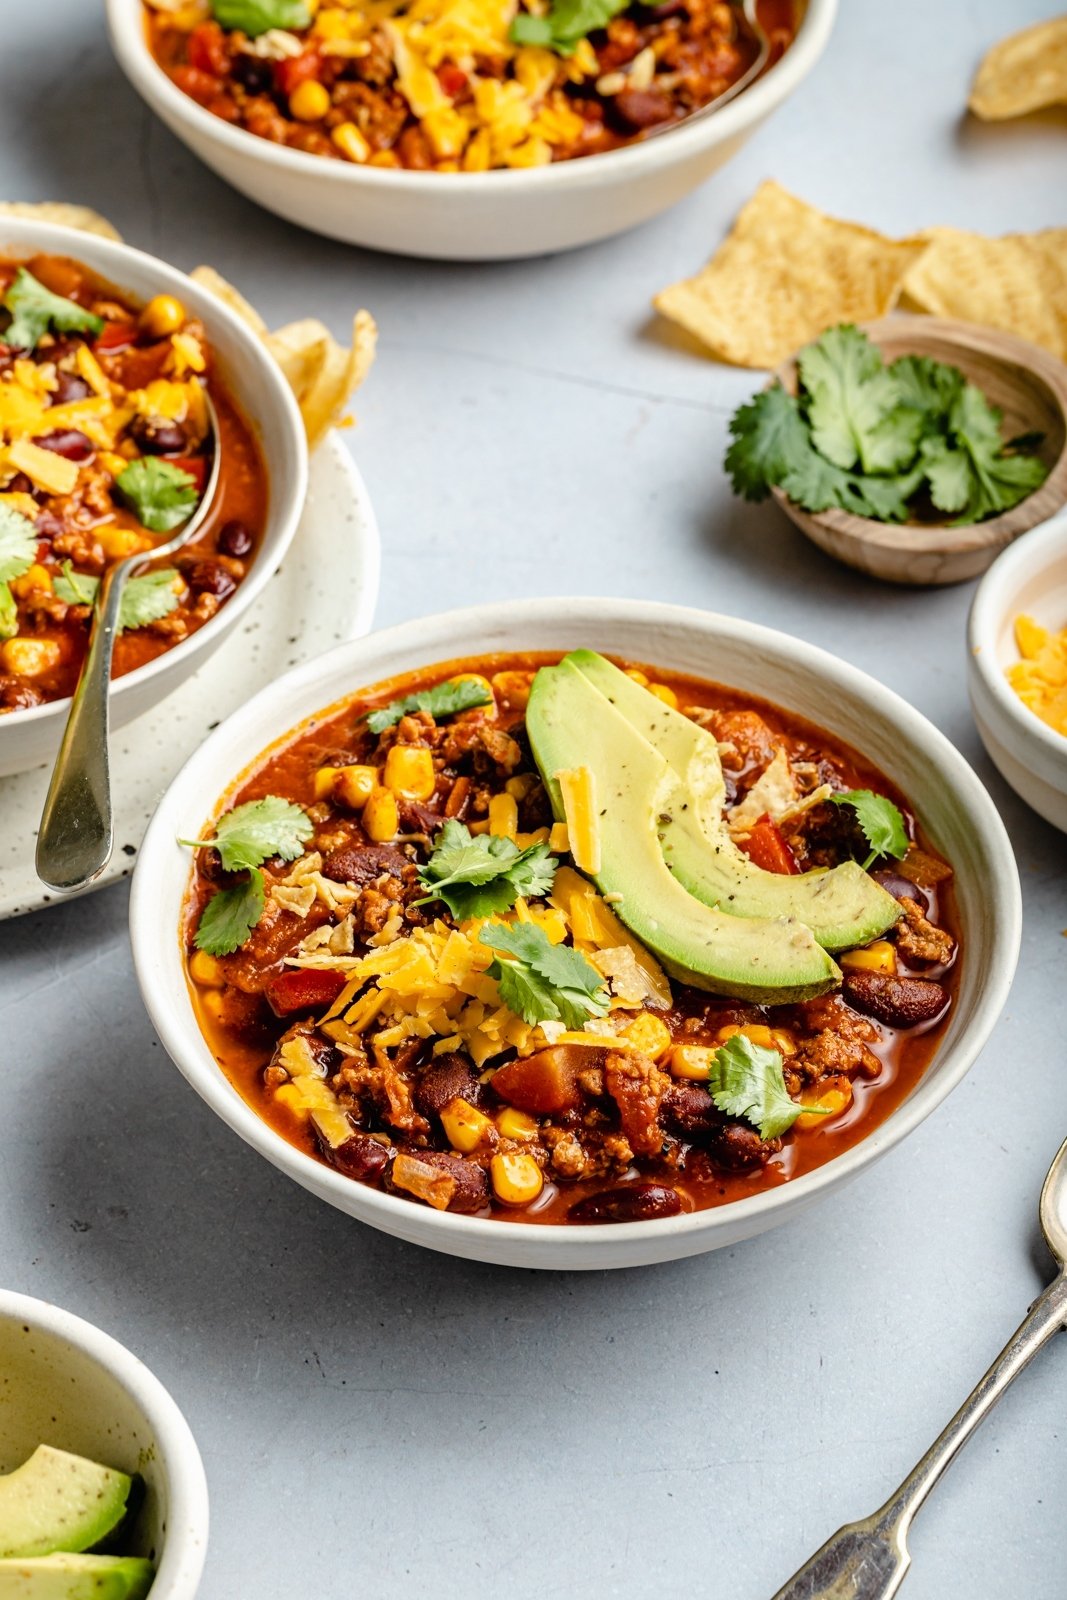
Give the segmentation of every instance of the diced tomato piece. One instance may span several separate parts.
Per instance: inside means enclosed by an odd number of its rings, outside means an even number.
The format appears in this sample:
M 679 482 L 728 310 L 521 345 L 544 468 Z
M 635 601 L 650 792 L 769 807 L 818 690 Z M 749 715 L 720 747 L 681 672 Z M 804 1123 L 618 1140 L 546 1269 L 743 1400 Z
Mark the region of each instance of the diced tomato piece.
M 224 85 L 221 78 L 213 74 L 207 73 L 191 66 L 180 66 L 172 69 L 171 76 L 177 87 L 204 106 L 223 90 Z
M 189 457 L 166 457 L 169 464 L 191 475 L 194 479 L 198 493 L 203 491 L 206 479 L 207 463 L 203 456 L 191 456 Z
M 189 34 L 187 49 L 188 64 L 194 69 L 220 77 L 225 77 L 229 69 L 229 58 L 222 29 L 217 22 L 207 21 L 195 27 Z
M 757 866 L 767 871 L 782 874 L 797 874 L 799 870 L 792 852 L 778 827 L 766 813 L 756 823 L 746 839 L 740 841 L 742 849 Z
M 441 86 L 445 93 L 454 99 L 465 89 L 468 83 L 468 75 L 460 68 L 451 62 L 444 62 L 437 70 L 436 75 Z
M 265 995 L 273 1011 L 281 1018 L 298 1012 L 319 1010 L 329 1005 L 343 989 L 347 980 L 343 974 L 336 971 L 292 968 L 285 970 L 270 979 L 265 987 Z
M 136 340 L 139 327 L 134 323 L 116 321 L 107 323 L 93 342 L 93 350 L 107 352 L 128 346 Z
M 300 83 L 318 77 L 322 65 L 320 56 L 315 50 L 303 52 L 300 56 L 284 59 L 275 63 L 274 72 L 275 84 L 278 91 L 288 98 Z

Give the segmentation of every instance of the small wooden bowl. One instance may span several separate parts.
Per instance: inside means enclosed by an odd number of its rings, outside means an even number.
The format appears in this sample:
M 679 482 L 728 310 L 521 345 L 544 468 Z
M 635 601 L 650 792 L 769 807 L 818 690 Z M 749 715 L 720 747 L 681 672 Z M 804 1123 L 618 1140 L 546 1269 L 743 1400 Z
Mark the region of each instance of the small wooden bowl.
M 1005 439 L 1036 430 L 1045 436 L 1039 453 L 1050 470 L 1042 486 L 1009 511 L 987 521 L 965 527 L 926 523 L 885 524 L 836 509 L 814 514 L 799 508 L 775 487 L 774 497 L 794 522 L 816 545 L 842 562 L 875 577 L 907 585 L 949 585 L 983 574 L 1007 544 L 1056 513 L 1067 501 L 1067 366 L 1037 347 L 1013 335 L 961 321 L 917 315 L 895 315 L 863 326 L 888 362 L 904 355 L 925 355 L 956 366 L 1003 412 Z M 796 393 L 798 377 L 795 357 L 783 365 L 776 374 L 790 393 Z

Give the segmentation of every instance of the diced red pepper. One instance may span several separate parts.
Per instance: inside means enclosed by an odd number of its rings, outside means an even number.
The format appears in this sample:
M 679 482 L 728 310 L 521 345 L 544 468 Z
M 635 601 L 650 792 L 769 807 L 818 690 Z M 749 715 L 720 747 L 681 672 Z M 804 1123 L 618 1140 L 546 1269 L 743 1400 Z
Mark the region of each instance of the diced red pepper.
M 187 52 L 189 66 L 199 71 L 224 78 L 229 70 L 229 59 L 223 31 L 217 22 L 207 21 L 195 27 L 189 34 Z
M 198 493 L 202 493 L 206 479 L 207 463 L 203 456 L 190 456 L 188 457 L 166 457 L 168 463 L 192 476 Z
M 450 62 L 444 62 L 437 68 L 436 75 L 441 86 L 445 93 L 454 99 L 466 88 L 469 80 L 467 74 L 461 68 Z
M 347 980 L 343 974 L 336 971 L 292 968 L 285 970 L 270 979 L 265 987 L 265 995 L 276 1016 L 286 1017 L 299 1012 L 319 1010 L 329 1005 L 343 989 Z
M 275 85 L 278 91 L 288 98 L 299 84 L 318 77 L 320 72 L 322 63 L 319 54 L 312 49 L 292 58 L 286 58 L 275 63 L 274 68 Z
M 138 328 L 136 323 L 116 321 L 107 323 L 93 342 L 94 351 L 110 352 L 131 345 L 137 338 Z
M 792 852 L 775 822 L 766 814 L 756 822 L 746 839 L 740 841 L 742 849 L 756 865 L 766 871 L 782 874 L 797 874 L 799 870 Z
M 215 74 L 208 73 L 191 66 L 179 66 L 171 70 L 171 76 L 177 87 L 204 106 L 224 89 L 223 79 Z

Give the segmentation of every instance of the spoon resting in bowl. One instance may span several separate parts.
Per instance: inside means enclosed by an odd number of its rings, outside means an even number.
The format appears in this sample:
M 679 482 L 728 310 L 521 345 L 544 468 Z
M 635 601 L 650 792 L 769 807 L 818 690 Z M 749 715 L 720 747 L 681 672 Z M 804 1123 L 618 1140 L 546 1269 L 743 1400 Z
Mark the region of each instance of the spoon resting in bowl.
M 898 1591 L 910 1564 L 906 1538 L 916 1512 L 965 1441 L 1041 1348 L 1058 1331 L 1067 1327 L 1067 1140 L 1052 1162 L 1040 1195 L 1039 1216 L 1046 1244 L 1061 1270 L 1034 1303 L 1025 1319 L 953 1419 L 889 1500 L 868 1518 L 844 1526 L 779 1590 L 772 1600 L 890 1600 Z
M 104 571 L 95 596 L 90 643 L 70 709 L 42 813 L 35 858 L 37 876 L 57 891 L 73 892 L 87 886 L 106 867 L 115 844 L 109 768 L 109 745 L 111 664 L 125 583 L 146 563 L 176 553 L 199 533 L 213 504 L 220 474 L 220 428 L 214 405 L 205 388 L 204 399 L 212 444 L 211 469 L 195 510 L 167 542 L 121 560 Z

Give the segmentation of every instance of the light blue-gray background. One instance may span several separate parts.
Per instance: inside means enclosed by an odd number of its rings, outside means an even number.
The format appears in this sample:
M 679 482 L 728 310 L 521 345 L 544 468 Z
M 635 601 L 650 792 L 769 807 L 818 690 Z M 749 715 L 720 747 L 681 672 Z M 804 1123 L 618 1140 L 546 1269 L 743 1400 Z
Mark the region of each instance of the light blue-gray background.
M 341 333 L 355 304 L 370 306 L 381 324 L 381 352 L 350 438 L 376 504 L 385 542 L 380 622 L 495 596 L 572 592 L 651 596 L 721 609 L 784 628 L 835 650 L 904 693 L 959 745 L 988 782 L 1016 843 L 1027 906 L 1021 969 L 1006 1015 L 971 1076 L 933 1119 L 865 1179 L 787 1228 L 731 1252 L 646 1271 L 558 1278 L 463 1264 L 364 1231 L 276 1174 L 211 1116 L 165 1058 L 143 1011 L 129 963 L 123 886 L 0 928 L 0 1283 L 55 1300 L 112 1330 L 150 1363 L 185 1408 L 207 1462 L 214 1526 L 202 1600 L 426 1594 L 441 1600 L 569 1594 L 764 1600 L 834 1526 L 873 1507 L 926 1445 L 1022 1314 L 1047 1271 L 1034 1224 L 1039 1181 L 1067 1125 L 1065 842 L 1011 796 L 983 756 L 965 704 L 963 628 L 971 587 L 913 593 L 869 583 L 822 558 L 772 509 L 735 504 L 719 470 L 728 413 L 760 380 L 684 353 L 648 321 L 651 293 L 702 263 L 759 180 L 770 175 L 822 206 L 902 234 L 937 221 L 994 232 L 1066 222 L 1067 113 L 985 128 L 960 118 L 971 71 L 996 36 L 1057 9 L 1056 0 L 846 0 L 830 49 L 800 93 L 705 190 L 641 232 L 574 255 L 486 268 L 401 261 L 320 241 L 257 210 L 203 170 L 143 108 L 112 64 L 97 6 L 78 0 L 7 1 L 0 61 L 0 197 L 85 199 L 111 217 L 130 241 L 187 268 L 207 259 L 236 280 L 272 322 L 318 312 Z M 1059 1600 L 1064 1590 L 1067 1344 L 1047 1351 L 956 1466 L 916 1528 L 910 1600 Z

